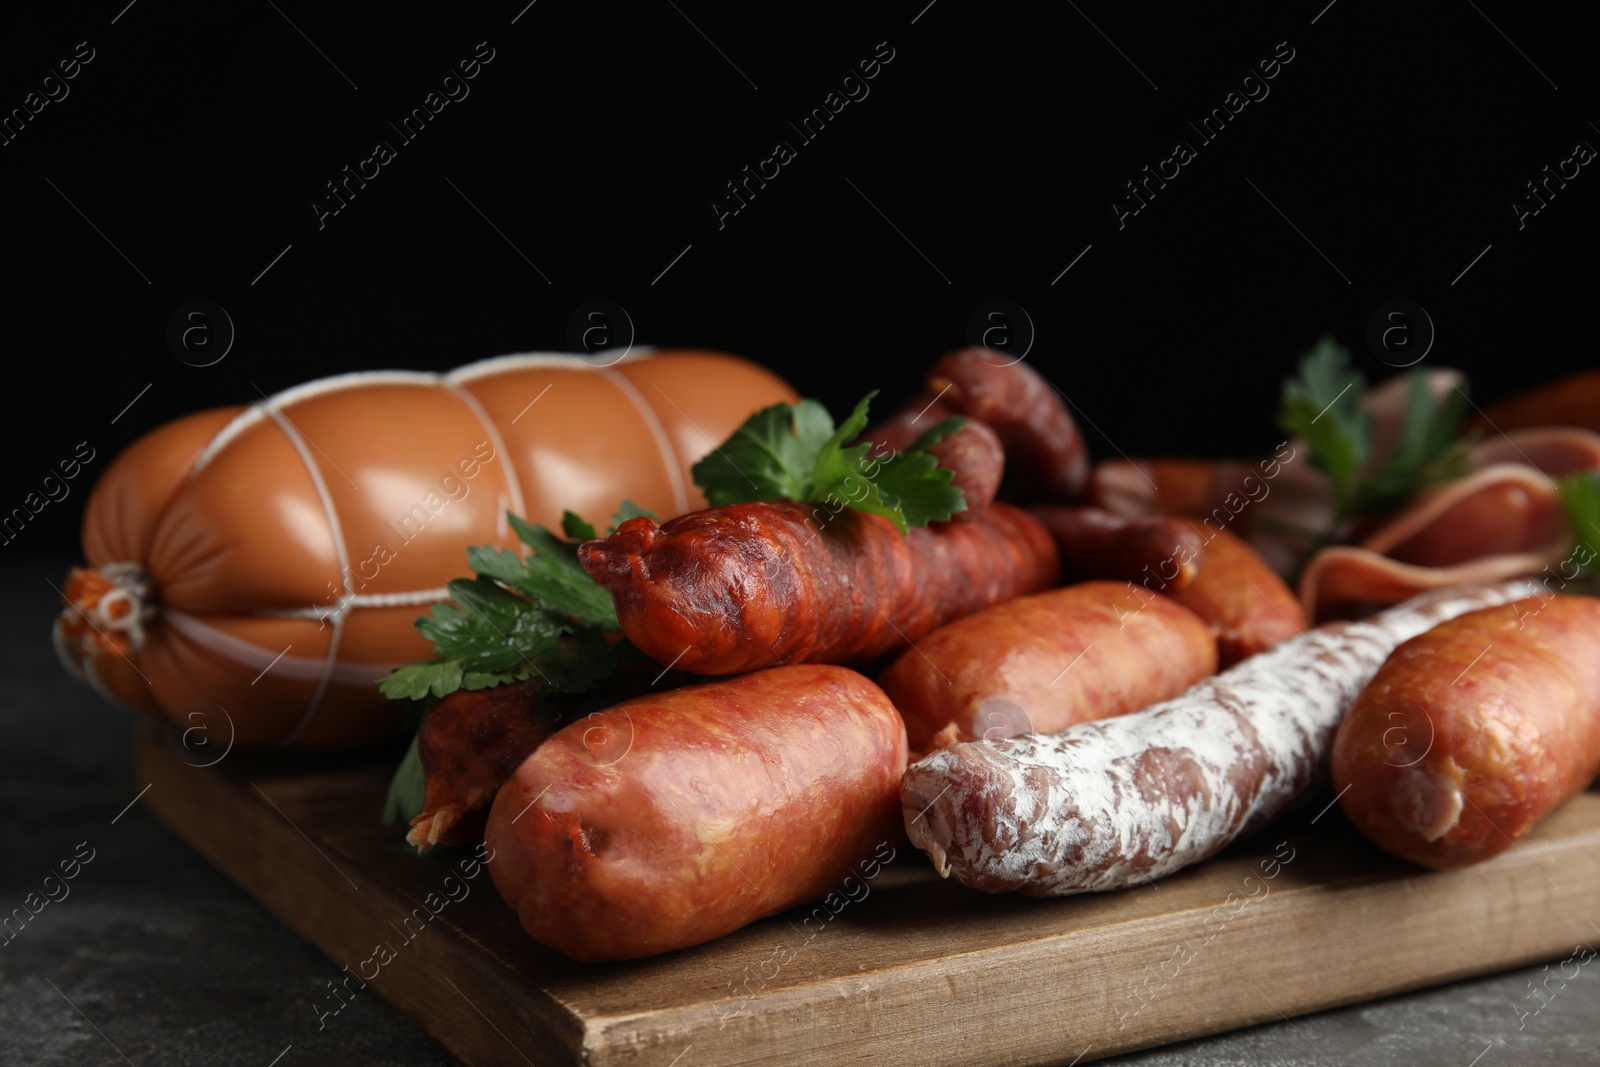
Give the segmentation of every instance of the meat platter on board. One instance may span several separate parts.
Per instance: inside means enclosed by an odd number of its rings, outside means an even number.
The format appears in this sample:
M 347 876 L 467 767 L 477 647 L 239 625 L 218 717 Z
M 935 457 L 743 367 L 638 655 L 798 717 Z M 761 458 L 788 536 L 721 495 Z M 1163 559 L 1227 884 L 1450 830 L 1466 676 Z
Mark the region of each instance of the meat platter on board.
M 888 1051 L 922 1063 L 1062 1063 L 1590 948 L 1600 815 L 1586 789 L 1600 768 L 1600 517 L 1600 435 L 1572 394 L 1600 395 L 1600 375 L 1582 375 L 1467 418 L 1467 383 L 1453 371 L 1416 371 L 1370 390 L 1344 350 L 1324 339 L 1283 383 L 1280 445 L 1261 459 L 1092 460 L 1063 395 L 1033 368 L 981 347 L 946 354 L 900 410 L 873 424 L 871 392 L 841 422 L 755 365 L 713 353 L 506 357 L 440 374 L 353 375 L 307 384 L 247 408 L 202 412 L 152 431 L 112 464 L 87 505 L 84 566 L 70 574 L 54 636 L 65 664 L 108 695 L 169 723 L 176 747 L 150 735 L 137 754 L 155 813 L 341 965 L 320 1019 L 372 986 L 471 1062 L 667 1062 L 696 1048 L 695 1062 L 852 1062 Z M 1490 946 L 1451 939 L 1464 921 L 1498 931 Z M 370 754 L 412 733 L 399 766 Z M 1014 1009 L 1042 1023 L 996 1037 Z M 213 742 L 206 768 L 183 756 Z M 598 417 L 617 433 L 575 432 Z

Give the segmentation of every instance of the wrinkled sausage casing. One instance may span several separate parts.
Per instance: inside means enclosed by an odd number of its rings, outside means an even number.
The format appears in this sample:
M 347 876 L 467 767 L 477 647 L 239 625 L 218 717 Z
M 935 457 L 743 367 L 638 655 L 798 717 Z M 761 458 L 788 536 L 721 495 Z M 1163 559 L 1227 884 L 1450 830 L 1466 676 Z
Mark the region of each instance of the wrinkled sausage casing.
M 1178 603 L 1123 582 L 1096 581 L 1016 599 L 945 626 L 920 641 L 881 675 L 879 681 L 906 721 L 910 747 L 925 752 L 937 733 L 941 743 L 1058 732 L 1076 723 L 1120 715 L 1174 697 L 1217 669 L 1216 643 L 1205 623 Z
M 1437 869 L 1453 869 L 1479 862 L 1506 850 L 1561 803 L 1582 791 L 1600 771 L 1600 599 L 1548 595 L 1463 615 L 1405 643 L 1391 655 L 1341 724 L 1332 753 L 1333 774 L 1345 814 L 1377 845 L 1402 858 Z
M 486 813 L 496 791 L 528 754 L 557 730 L 579 701 L 565 694 L 555 699 L 540 693 L 534 681 L 524 681 L 475 691 L 459 690 L 444 698 L 424 719 L 416 740 L 425 775 L 424 809 L 412 819 L 407 842 L 420 849 L 443 845 L 466 845 L 481 839 Z
M 486 830 L 495 885 L 534 939 L 581 961 L 645 957 L 709 941 L 767 915 L 827 895 L 883 842 L 902 839 L 898 782 L 908 759 L 903 726 L 892 704 L 870 680 L 843 667 L 800 664 L 633 699 L 574 723 L 554 735 L 525 761 L 495 799 Z
M 903 648 L 941 625 L 1013 597 L 1051 587 L 1059 574 L 1055 547 L 1047 531 L 1031 515 L 1004 504 L 991 505 L 966 522 L 938 523 L 903 534 L 887 519 L 846 508 L 831 516 L 825 505 L 770 501 L 704 509 L 659 526 L 647 516 L 628 520 L 610 537 L 587 542 L 579 548 L 580 563 L 613 596 L 622 628 L 628 639 L 660 663 L 698 674 L 730 674 L 794 662 L 865 663 Z

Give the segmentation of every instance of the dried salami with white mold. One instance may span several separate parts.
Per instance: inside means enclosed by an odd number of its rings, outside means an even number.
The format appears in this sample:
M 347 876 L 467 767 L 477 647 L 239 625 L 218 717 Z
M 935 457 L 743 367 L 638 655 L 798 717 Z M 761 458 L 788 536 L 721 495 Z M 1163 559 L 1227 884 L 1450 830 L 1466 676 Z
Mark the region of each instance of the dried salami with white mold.
M 1056 896 L 1137 886 L 1207 858 L 1279 815 L 1326 775 L 1329 752 L 1340 720 L 1392 651 L 1404 641 L 1465 612 L 1509 602 L 1531 594 L 1532 584 L 1520 581 L 1493 586 L 1437 589 L 1362 621 L 1334 623 L 1292 638 L 1200 683 L 1175 699 L 1121 717 L 1075 725 L 1062 733 L 960 743 L 936 751 L 909 767 L 901 783 L 902 808 L 910 841 L 929 854 L 940 873 L 978 890 Z

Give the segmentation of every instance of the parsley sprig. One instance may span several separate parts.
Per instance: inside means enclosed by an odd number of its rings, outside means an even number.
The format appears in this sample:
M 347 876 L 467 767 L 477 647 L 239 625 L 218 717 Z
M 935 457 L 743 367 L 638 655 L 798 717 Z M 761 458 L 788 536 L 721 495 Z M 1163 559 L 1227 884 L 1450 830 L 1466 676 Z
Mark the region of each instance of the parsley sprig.
M 448 582 L 452 603 L 438 603 L 414 625 L 434 645 L 435 658 L 401 667 L 383 680 L 379 689 L 391 699 L 441 698 L 458 689 L 477 690 L 538 676 L 548 692 L 584 692 L 606 676 L 632 648 L 605 635 L 621 632 L 612 599 L 582 568 L 576 557 L 577 540 L 565 540 L 508 512 L 508 519 L 520 540 L 533 551 L 524 558 L 512 551 L 491 546 L 472 546 L 467 560 L 476 577 Z M 598 536 L 593 526 L 569 511 L 563 518 L 563 531 L 581 541 Z M 650 513 L 626 500 L 613 520 L 613 528 L 629 517 Z
M 941 467 L 926 450 L 966 423 L 959 416 L 937 423 L 908 450 L 897 453 L 865 443 L 850 445 L 866 429 L 873 392 L 862 399 L 844 422 L 836 426 L 825 408 L 815 400 L 776 404 L 754 414 L 722 445 L 693 467 L 694 480 L 714 506 L 782 498 L 811 502 L 834 502 L 891 519 L 902 531 L 934 521 L 944 521 L 967 508 L 962 490 L 952 484 L 953 472 Z
M 1459 434 L 1467 400 L 1464 390 L 1455 390 L 1435 405 L 1424 371 L 1412 371 L 1408 377 L 1408 391 L 1399 444 L 1376 472 L 1362 473 L 1372 451 L 1373 424 L 1370 415 L 1359 406 L 1367 391 L 1365 376 L 1351 365 L 1349 351 L 1327 336 L 1301 358 L 1297 375 L 1285 380 L 1277 423 L 1283 430 L 1305 440 L 1311 463 L 1328 475 L 1333 488 L 1335 507 L 1334 526 L 1319 539 L 1320 543 L 1332 542 L 1351 518 L 1387 512 L 1405 503 L 1417 490 L 1460 475 L 1466 466 L 1466 443 Z

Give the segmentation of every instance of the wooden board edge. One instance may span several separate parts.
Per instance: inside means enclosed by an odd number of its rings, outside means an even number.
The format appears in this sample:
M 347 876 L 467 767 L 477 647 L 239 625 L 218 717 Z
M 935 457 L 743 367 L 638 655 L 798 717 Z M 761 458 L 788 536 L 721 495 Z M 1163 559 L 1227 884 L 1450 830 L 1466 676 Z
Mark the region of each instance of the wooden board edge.
M 683 1048 L 693 1047 L 696 1067 L 736 1067 L 794 1060 L 820 1064 L 852 1062 L 865 1033 L 884 1062 L 925 1062 L 930 1047 L 949 1050 L 948 1064 L 1058 1064 L 1079 1055 L 1079 1062 L 1389 996 L 1563 956 L 1578 942 L 1594 941 L 1588 917 L 1600 915 L 1600 842 L 1592 835 L 1541 842 L 1464 871 L 1398 873 L 1339 882 L 1334 900 L 1329 886 L 1301 886 L 1246 906 L 1209 940 L 1193 910 L 1148 921 L 1144 943 L 1131 953 L 1110 926 L 1004 948 L 974 952 L 881 973 L 791 987 L 763 996 L 760 1015 L 730 1016 L 709 1006 L 589 1019 L 585 1044 L 594 1067 L 622 1067 L 667 1062 Z M 1310 947 L 1296 960 L 1282 960 L 1253 950 L 1280 933 Z M 838 1005 L 829 1018 L 819 1017 L 818 1003 Z M 1561 888 L 1546 877 L 1546 868 L 1561 870 Z
M 337 982 L 373 951 L 352 914 L 391 913 L 399 919 L 421 903 L 368 885 L 356 889 L 336 862 L 300 832 L 266 795 L 245 796 L 219 774 L 197 769 L 181 760 L 157 737 L 143 730 L 135 738 L 134 765 L 139 781 L 151 783 L 142 803 L 152 815 L 331 961 L 329 978 Z M 426 930 L 365 983 L 461 1060 L 477 1067 L 567 1067 L 583 1060 L 583 1025 L 553 999 L 473 945 L 454 927 L 443 921 L 433 937 Z M 475 980 L 463 983 L 478 991 L 472 998 L 447 973 L 469 972 Z M 439 1011 L 440 1003 L 460 1004 L 456 1011 Z

